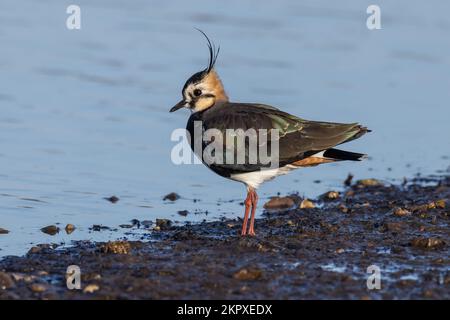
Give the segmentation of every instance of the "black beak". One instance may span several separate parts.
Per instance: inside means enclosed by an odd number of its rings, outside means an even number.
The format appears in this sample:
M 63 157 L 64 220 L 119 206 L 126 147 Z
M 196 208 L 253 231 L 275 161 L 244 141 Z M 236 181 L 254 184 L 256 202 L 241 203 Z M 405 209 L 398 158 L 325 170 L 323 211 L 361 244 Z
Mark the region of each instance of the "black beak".
M 181 108 L 185 107 L 187 103 L 185 102 L 187 101 L 182 100 L 175 105 L 175 106 L 170 109 L 170 112 L 172 112 L 176 111 Z

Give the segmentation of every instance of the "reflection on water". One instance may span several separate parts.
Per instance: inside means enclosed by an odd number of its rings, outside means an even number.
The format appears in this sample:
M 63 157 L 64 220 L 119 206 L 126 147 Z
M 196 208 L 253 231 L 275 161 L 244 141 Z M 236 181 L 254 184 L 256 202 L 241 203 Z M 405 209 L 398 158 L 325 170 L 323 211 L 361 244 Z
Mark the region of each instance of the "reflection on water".
M 417 173 L 429 174 L 448 167 L 449 107 L 449 41 L 442 41 L 448 37 L 450 3 L 441 2 L 430 7 L 420 1 L 381 1 L 383 30 L 370 31 L 365 27 L 366 7 L 358 0 L 339 3 L 282 1 L 270 3 L 231 1 L 224 2 L 198 1 L 195 6 L 183 1 L 164 3 L 153 1 L 77 1 L 82 9 L 82 30 L 70 31 L 65 28 L 65 5 L 55 0 L 43 2 L 3 0 L 0 12 L 0 226 L 11 231 L 8 235 L 0 235 L 0 255 L 24 253 L 35 242 L 69 242 L 76 239 L 102 240 L 122 236 L 124 232 L 90 231 L 89 226 L 100 224 L 116 228 L 132 219 L 151 220 L 163 217 L 182 222 L 241 216 L 244 188 L 236 183 L 222 179 L 200 165 L 174 166 L 170 160 L 172 129 L 185 127 L 188 113 L 169 114 L 168 110 L 180 97 L 181 88 L 188 76 L 204 67 L 207 59 L 206 44 L 194 27 L 201 27 L 222 47 L 217 67 L 232 100 L 268 103 L 308 119 L 349 122 L 360 121 L 373 129 L 373 133 L 348 145 L 347 149 L 369 153 L 371 160 L 361 163 L 343 163 L 301 170 L 265 185 L 261 190 L 262 201 L 270 195 L 296 191 L 311 198 L 328 189 L 339 187 L 349 171 L 358 178 L 375 177 L 391 181 Z M 48 237 L 39 231 L 40 227 L 58 223 L 63 228 L 68 222 L 77 226 L 76 232 Z M 161 200 L 163 196 L 173 190 L 183 197 L 174 203 Z M 117 195 L 120 199 L 115 205 L 102 198 Z M 176 213 L 188 209 L 187 217 Z

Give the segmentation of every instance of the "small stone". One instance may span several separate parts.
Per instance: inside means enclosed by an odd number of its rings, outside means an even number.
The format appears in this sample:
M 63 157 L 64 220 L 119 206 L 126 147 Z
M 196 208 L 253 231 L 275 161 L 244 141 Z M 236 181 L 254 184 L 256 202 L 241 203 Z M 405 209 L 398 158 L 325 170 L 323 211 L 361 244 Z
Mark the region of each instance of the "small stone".
M 107 226 L 99 225 L 93 225 L 90 229 L 90 230 L 100 232 L 98 231 L 109 230 L 111 229 Z
M 175 201 L 179 199 L 180 197 L 177 193 L 173 192 L 170 193 L 164 196 L 163 200 Z
M 295 226 L 296 224 L 291 220 L 289 220 L 285 223 L 289 226 Z
M 344 213 L 348 213 L 349 211 L 348 206 L 347 208 L 344 204 L 340 204 L 339 207 L 338 207 L 340 211 Z
M 441 248 L 445 245 L 444 241 L 438 238 L 416 238 L 411 241 L 411 245 L 414 247 L 426 249 L 437 249 Z
M 336 248 L 336 253 L 341 254 L 345 252 L 346 251 L 342 248 L 338 248 L 337 250 Z
M 189 213 L 189 211 L 187 210 L 184 210 L 176 212 L 178 213 L 178 215 L 186 217 Z
M 353 175 L 352 174 L 348 174 L 347 178 L 345 179 L 344 184 L 346 186 L 351 186 L 352 181 L 353 177 Z
M 42 250 L 41 248 L 37 246 L 33 246 L 33 248 L 32 246 L 28 252 L 28 254 L 34 254 L 38 253 Z
M 160 229 L 157 230 L 166 230 L 170 229 L 170 228 L 172 224 L 171 220 L 165 219 L 156 219 L 156 227 Z
M 30 289 L 34 292 L 39 293 L 45 292 L 47 290 L 47 286 L 46 286 L 42 284 L 36 283 L 34 283 L 30 285 Z
M 133 219 L 130 221 L 132 225 L 138 228 L 140 228 L 141 222 L 137 219 Z
M 140 222 L 142 226 L 143 225 L 146 229 L 147 228 L 153 225 L 153 221 L 149 220 L 144 220 Z
M 99 290 L 101 288 L 96 284 L 90 284 L 86 286 L 83 290 L 84 293 L 90 293 L 90 294 L 95 292 Z
M 433 224 L 437 224 L 437 216 L 436 215 L 432 216 L 431 224 L 432 223 Z
M 233 278 L 237 279 L 238 280 L 256 280 L 262 277 L 262 271 L 258 269 L 252 269 L 254 268 L 246 269 L 248 268 L 244 268 L 242 269 L 241 269 L 235 273 L 234 272 Z
M 31 283 L 31 282 L 35 281 L 36 277 L 37 276 L 32 275 L 28 275 L 23 273 L 12 273 L 11 275 L 15 282 L 16 281 L 23 281 L 27 283 Z
M 24 279 L 25 275 L 21 273 L 12 273 L 11 276 L 14 280 L 15 281 L 20 281 Z M 1 274 L 2 274 L 0 271 L 0 280 L 1 278 Z
M 0 272 L 0 289 L 4 290 L 7 289 L 14 287 L 15 287 L 15 284 L 12 278 L 9 274 L 4 272 Z
M 76 228 L 73 224 L 67 224 L 65 228 L 66 233 L 69 234 L 73 233 Z
M 421 205 L 416 205 L 410 208 L 415 212 L 424 212 L 428 211 L 429 207 L 428 208 L 428 204 L 425 204 Z
M 302 209 L 308 209 L 315 208 L 315 204 L 311 201 L 307 199 L 305 199 L 301 202 L 300 207 Z
M 257 247 L 258 251 L 265 252 L 269 251 L 270 249 L 267 247 L 261 244 L 258 244 Z
M 437 208 L 445 209 L 446 205 L 446 200 L 442 199 L 437 201 L 436 200 L 435 204 Z
M 292 208 L 295 204 L 294 200 L 292 198 L 288 197 L 274 197 L 264 204 L 264 208 L 268 210 L 279 210 Z
M 423 291 L 423 294 L 425 298 L 432 298 L 433 296 L 433 291 L 429 289 L 427 289 Z
M 349 190 L 345 193 L 345 197 L 349 198 L 354 196 L 355 195 L 355 191 L 353 190 Z
M 114 204 L 115 203 L 117 203 L 120 199 L 116 196 L 114 195 L 110 197 L 105 197 L 104 199 Z
M 130 224 L 122 224 L 118 226 L 121 228 L 131 228 L 134 226 Z
M 8 234 L 9 232 L 10 231 L 2 228 L 0 228 L 0 234 Z
M 131 245 L 126 241 L 111 241 L 104 244 L 100 247 L 100 252 L 108 254 L 108 253 L 117 254 L 129 254 L 131 250 Z
M 392 212 L 395 216 L 397 216 L 401 217 L 410 215 L 412 213 L 409 210 L 398 207 L 397 207 L 393 209 Z
M 375 179 L 362 179 L 357 181 L 357 185 L 365 187 L 379 186 L 383 185 L 379 180 Z
M 334 191 L 331 191 L 327 192 L 321 196 L 322 199 L 327 200 L 333 200 L 338 199 L 340 195 L 339 192 Z
M 60 228 L 54 225 L 50 225 L 42 228 L 41 229 L 42 232 L 53 236 L 54 235 L 55 235 L 60 232 Z
M 402 223 L 394 222 L 388 222 L 384 224 L 384 228 L 386 231 L 397 232 L 397 233 L 403 230 L 403 225 Z

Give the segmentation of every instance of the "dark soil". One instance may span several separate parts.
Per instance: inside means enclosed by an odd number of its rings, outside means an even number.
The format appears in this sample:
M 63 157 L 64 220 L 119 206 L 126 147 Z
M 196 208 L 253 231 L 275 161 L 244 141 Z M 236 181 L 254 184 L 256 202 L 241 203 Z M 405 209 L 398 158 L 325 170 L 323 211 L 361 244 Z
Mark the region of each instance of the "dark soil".
M 352 185 L 341 194 L 328 194 L 299 209 L 303 199 L 291 195 L 294 208 L 272 211 L 256 221 L 256 237 L 239 237 L 241 221 L 229 220 L 174 227 L 167 221 L 156 226 L 143 241 L 122 241 L 105 243 L 77 242 L 73 248 L 58 248 L 48 245 L 35 246 L 25 257 L 7 257 L 0 262 L 0 299 L 273 299 L 450 299 L 450 230 L 449 225 L 450 203 L 450 179 L 446 177 L 438 180 L 414 182 L 401 186 L 384 185 L 373 179 L 361 181 Z M 67 290 L 65 276 L 68 265 L 78 265 L 81 269 L 81 290 Z M 379 266 L 381 274 L 381 289 L 367 289 L 367 268 L 372 265 Z

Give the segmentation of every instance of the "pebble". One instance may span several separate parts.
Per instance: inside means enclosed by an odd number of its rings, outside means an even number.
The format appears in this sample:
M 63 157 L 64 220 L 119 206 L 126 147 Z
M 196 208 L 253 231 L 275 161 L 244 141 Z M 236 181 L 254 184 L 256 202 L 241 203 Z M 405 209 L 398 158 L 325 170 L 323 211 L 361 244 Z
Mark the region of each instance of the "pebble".
M 90 229 L 90 230 L 95 231 L 109 230 L 111 229 L 107 226 L 99 225 L 93 225 Z
M 357 181 L 357 185 L 366 187 L 371 186 L 379 186 L 383 185 L 379 180 L 375 179 L 362 179 Z
M 94 284 L 90 284 L 86 286 L 83 290 L 84 293 L 93 293 L 99 290 L 101 288 L 98 285 Z
M 244 268 L 242 269 L 241 269 L 235 273 L 234 272 L 233 278 L 237 279 L 238 280 L 256 280 L 262 277 L 262 271 L 258 269 L 250 268 L 251 269 Z
M 347 178 L 345 179 L 344 184 L 346 186 L 351 186 L 352 181 L 353 177 L 353 175 L 352 174 L 348 174 Z
M 394 208 L 392 212 L 393 212 L 394 215 L 401 217 L 410 215 L 412 213 L 409 210 L 398 207 Z
M 276 210 L 287 209 L 292 208 L 295 204 L 294 200 L 290 197 L 274 197 L 264 204 L 264 208 L 270 210 Z
M 436 200 L 435 204 L 437 208 L 445 209 L 446 205 L 446 200 L 442 199 L 437 201 Z
M 65 228 L 66 233 L 69 234 L 73 233 L 76 228 L 73 224 L 67 224 Z
M 426 249 L 437 249 L 442 247 L 446 244 L 445 243 L 444 241 L 438 238 L 416 238 L 411 241 L 411 245 L 414 247 Z
M 353 190 L 349 190 L 345 193 L 345 197 L 350 198 L 354 196 L 355 195 L 355 191 Z
M 166 230 L 170 229 L 170 228 L 172 224 L 171 220 L 165 219 L 156 219 L 156 229 L 159 230 Z
M 308 209 L 315 208 L 315 204 L 311 201 L 307 199 L 305 199 L 301 202 L 300 207 L 302 209 Z
M 55 235 L 60 232 L 60 228 L 54 225 L 51 225 L 41 228 L 41 232 L 51 235 Z
M 327 192 L 321 196 L 322 199 L 327 200 L 334 200 L 339 198 L 340 196 L 339 192 L 334 191 L 331 191 Z
M 32 246 L 28 252 L 28 254 L 35 254 L 41 251 L 43 249 L 37 246 L 33 246 L 33 248 Z
M 173 192 L 170 193 L 164 196 L 163 200 L 167 200 L 174 201 L 178 200 L 180 197 L 177 193 Z
M 36 276 L 34 275 L 29 275 L 21 273 L 15 273 L 11 275 L 13 276 L 13 278 L 16 282 L 18 281 L 22 281 L 26 283 L 30 283 L 36 280 Z
M 0 228 L 0 234 L 8 234 L 9 232 L 10 231 L 2 228 Z
M 344 213 L 348 213 L 349 212 L 349 208 L 344 205 L 345 204 L 340 204 L 338 208 L 339 208 L 340 211 Z
M 130 221 L 132 225 L 138 227 L 136 228 L 140 228 L 141 222 L 137 219 L 133 219 Z
M 46 286 L 42 284 L 36 283 L 34 283 L 30 285 L 30 289 L 34 292 L 38 293 L 45 292 L 47 290 L 47 286 Z
M 399 233 L 398 232 L 402 231 L 403 227 L 403 224 L 398 222 L 388 222 L 384 224 L 384 229 L 387 231 L 395 232 Z
M 104 199 L 114 204 L 115 203 L 117 203 L 120 199 L 116 196 L 114 195 L 110 197 L 105 197 Z
M 15 284 L 12 278 L 9 274 L 4 272 L 0 272 L 0 289 L 4 290 L 7 289 L 14 287 L 15 287 Z
M 131 245 L 126 241 L 111 241 L 104 244 L 100 247 L 100 251 L 103 253 L 122 254 L 129 254 L 131 250 Z
M 143 226 L 147 228 L 153 225 L 153 221 L 149 220 L 144 220 L 140 222 Z
M 178 213 L 178 215 L 186 217 L 184 216 L 186 216 L 190 213 L 189 212 L 188 210 L 184 210 L 176 212 Z

